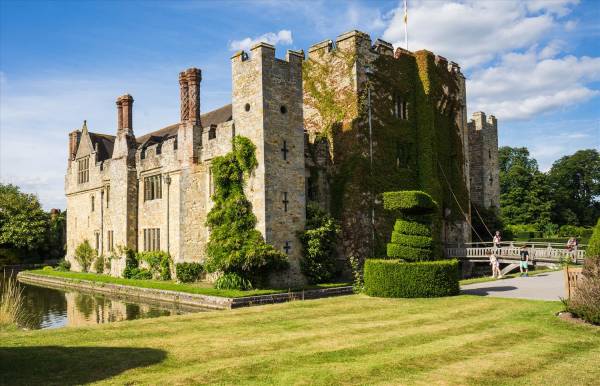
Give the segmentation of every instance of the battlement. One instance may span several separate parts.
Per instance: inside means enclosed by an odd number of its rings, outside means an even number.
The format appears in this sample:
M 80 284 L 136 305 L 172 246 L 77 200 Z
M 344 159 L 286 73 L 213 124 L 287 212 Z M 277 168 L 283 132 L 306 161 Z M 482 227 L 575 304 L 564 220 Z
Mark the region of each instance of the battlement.
M 203 129 L 201 137 L 200 160 L 202 162 L 208 161 L 214 158 L 225 154 L 231 150 L 231 146 L 232 140 L 235 135 L 235 127 L 232 121 L 228 121 L 216 125 L 212 125 Z
M 265 42 L 259 42 L 250 48 L 250 54 L 243 50 L 236 51 L 231 58 L 233 63 L 251 61 L 256 58 L 269 59 L 282 63 L 295 64 L 301 63 L 304 59 L 304 51 L 287 50 L 285 60 L 274 57 L 276 52 L 275 46 Z
M 330 39 L 324 40 L 311 46 L 308 50 L 309 59 L 317 59 L 323 56 L 337 51 L 356 52 L 357 55 L 373 56 L 390 56 L 398 59 L 407 56 L 430 55 L 434 56 L 434 60 L 436 65 L 464 78 L 461 72 L 460 67 L 456 62 L 450 61 L 444 57 L 425 50 L 421 50 L 413 52 L 400 47 L 394 48 L 392 44 L 379 38 L 372 44 L 372 40 L 369 34 L 357 30 L 353 30 L 337 36 L 335 42 Z
M 469 127 L 474 130 L 480 130 L 488 128 L 492 128 L 497 130 L 497 119 L 493 114 L 486 118 L 486 114 L 480 111 L 472 113 L 472 118 L 469 122 Z

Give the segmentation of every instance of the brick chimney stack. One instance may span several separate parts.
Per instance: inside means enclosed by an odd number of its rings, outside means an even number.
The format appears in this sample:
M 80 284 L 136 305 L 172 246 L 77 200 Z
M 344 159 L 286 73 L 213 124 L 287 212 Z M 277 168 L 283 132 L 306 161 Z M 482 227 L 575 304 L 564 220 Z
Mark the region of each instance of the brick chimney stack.
M 116 101 L 117 111 L 117 122 L 118 124 L 117 127 L 119 133 L 123 128 L 123 110 L 121 97 L 118 97 Z
M 196 68 L 191 68 L 184 71 L 179 74 L 180 92 L 180 100 L 181 104 L 180 109 L 182 123 L 188 122 L 194 125 L 200 125 L 200 92 L 201 70 Z
M 69 133 L 69 161 L 74 160 L 76 155 L 81 135 L 81 131 L 79 130 L 75 130 Z
M 134 100 L 132 96 L 128 94 L 121 96 L 120 99 L 122 109 L 121 130 L 124 130 L 131 134 L 133 133 L 132 116 L 132 112 L 133 104 Z

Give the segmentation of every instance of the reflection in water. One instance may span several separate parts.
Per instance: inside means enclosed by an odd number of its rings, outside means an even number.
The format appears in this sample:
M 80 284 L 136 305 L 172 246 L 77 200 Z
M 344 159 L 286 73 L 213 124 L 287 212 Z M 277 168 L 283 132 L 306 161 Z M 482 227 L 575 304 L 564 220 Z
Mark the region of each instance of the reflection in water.
M 81 326 L 135 319 L 174 315 L 208 310 L 197 308 L 184 308 L 180 305 L 174 304 L 153 304 L 114 298 L 106 296 L 73 290 L 62 290 L 18 283 L 23 289 L 25 308 L 28 318 L 20 323 L 24 328 L 33 329 L 43 329 L 67 326 Z

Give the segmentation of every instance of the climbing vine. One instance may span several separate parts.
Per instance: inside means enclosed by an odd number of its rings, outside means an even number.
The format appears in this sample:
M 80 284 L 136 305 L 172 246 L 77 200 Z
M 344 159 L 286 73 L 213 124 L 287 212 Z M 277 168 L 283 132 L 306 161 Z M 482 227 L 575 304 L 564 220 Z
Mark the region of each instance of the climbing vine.
M 211 170 L 214 177 L 215 190 L 212 198 L 214 205 L 208 214 L 206 223 L 210 230 L 210 237 L 206 247 L 207 259 L 204 266 L 208 272 L 219 272 L 235 274 L 257 286 L 264 285 L 268 276 L 272 271 L 287 268 L 287 260 L 284 254 L 265 242 L 261 233 L 255 229 L 257 220 L 252 210 L 252 206 L 244 192 L 244 178 L 249 176 L 258 165 L 255 155 L 256 147 L 249 139 L 241 136 L 236 136 L 232 141 L 232 151 L 223 156 L 217 157 L 212 161 Z

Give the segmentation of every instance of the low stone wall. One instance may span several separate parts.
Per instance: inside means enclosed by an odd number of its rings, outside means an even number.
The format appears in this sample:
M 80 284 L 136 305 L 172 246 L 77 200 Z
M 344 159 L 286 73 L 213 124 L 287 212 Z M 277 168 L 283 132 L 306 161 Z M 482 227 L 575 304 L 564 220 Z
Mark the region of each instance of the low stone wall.
M 157 289 L 136 287 L 110 283 L 103 283 L 84 280 L 40 275 L 29 272 L 19 272 L 18 277 L 19 281 L 30 284 L 75 289 L 96 292 L 110 295 L 123 296 L 161 302 L 175 303 L 189 306 L 216 309 L 229 309 L 242 307 L 286 302 L 296 300 L 315 299 L 319 298 L 352 294 L 354 289 L 350 286 L 315 289 L 276 294 L 252 296 L 237 298 L 230 298 Z

